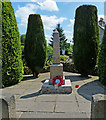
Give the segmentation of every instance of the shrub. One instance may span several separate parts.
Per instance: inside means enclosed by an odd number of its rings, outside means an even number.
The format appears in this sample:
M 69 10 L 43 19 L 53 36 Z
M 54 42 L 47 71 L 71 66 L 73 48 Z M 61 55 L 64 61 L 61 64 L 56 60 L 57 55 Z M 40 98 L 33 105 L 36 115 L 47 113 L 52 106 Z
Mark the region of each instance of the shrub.
M 24 75 L 28 75 L 33 74 L 31 70 L 28 66 L 24 65 Z
M 89 5 L 84 5 L 77 8 L 75 17 L 74 34 L 74 44 L 73 49 L 74 63 L 78 72 L 84 76 L 88 76 L 88 75 L 95 67 L 97 60 L 98 51 L 99 39 L 99 30 L 98 25 L 97 12 L 97 8 L 95 6 Z
M 32 70 L 34 77 L 38 77 L 37 76 L 43 68 L 45 64 L 46 58 L 46 41 L 45 39 L 43 26 L 41 18 L 39 14 L 31 14 L 30 16 L 29 14 L 28 25 L 26 36 L 25 43 L 24 51 L 25 57 L 28 67 Z
M 102 84 L 106 85 L 106 27 L 105 25 L 105 30 L 102 42 L 100 51 L 99 56 L 98 68 L 99 80 L 100 80 Z
M 11 2 L 2 2 L 2 84 L 5 86 L 7 86 L 15 84 L 21 81 L 23 77 L 23 65 L 21 57 L 21 44 L 20 37 L 17 25 L 16 18 L 15 19 L 14 11 L 12 7 Z
M 63 70 L 67 72 L 71 72 L 76 73 L 79 71 L 77 71 L 73 62 L 69 63 L 70 62 L 66 62 L 64 63 L 63 64 Z
M 21 35 L 21 44 L 24 45 L 25 41 L 25 39 L 26 35 Z

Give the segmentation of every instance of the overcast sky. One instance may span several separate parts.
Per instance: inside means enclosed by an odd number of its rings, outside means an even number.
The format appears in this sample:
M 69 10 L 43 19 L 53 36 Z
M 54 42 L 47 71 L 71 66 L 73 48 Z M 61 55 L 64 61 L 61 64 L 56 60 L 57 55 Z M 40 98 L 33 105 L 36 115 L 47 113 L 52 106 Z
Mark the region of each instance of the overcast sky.
M 72 40 L 73 36 L 73 27 L 74 23 L 75 13 L 76 8 L 80 6 L 81 5 L 87 4 L 94 5 L 97 7 L 98 11 L 98 20 L 100 17 L 104 17 L 104 3 L 103 1 L 99 2 L 60 2 L 56 2 L 53 0 L 39 0 L 39 3 L 38 0 L 31 0 L 26 2 L 25 1 L 23 2 L 12 2 L 12 6 L 14 9 L 15 14 L 18 25 L 19 30 L 20 34 L 20 35 L 25 34 L 26 34 L 28 19 L 29 15 L 32 14 L 40 14 L 43 22 L 45 35 L 47 42 L 48 43 L 52 34 L 53 30 L 56 26 L 56 24 L 60 23 L 62 28 L 63 28 L 65 34 L 68 39 L 68 43 L 69 42 Z M 30 2 L 31 1 L 33 2 Z

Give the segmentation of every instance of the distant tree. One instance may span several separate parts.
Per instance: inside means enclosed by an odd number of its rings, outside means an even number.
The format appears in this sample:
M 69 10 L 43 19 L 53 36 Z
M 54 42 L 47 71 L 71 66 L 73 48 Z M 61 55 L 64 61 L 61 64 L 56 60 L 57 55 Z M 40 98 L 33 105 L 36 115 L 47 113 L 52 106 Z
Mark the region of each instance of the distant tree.
M 105 29 L 103 38 L 100 51 L 99 56 L 98 69 L 99 76 L 99 80 L 100 80 L 102 84 L 106 85 L 106 27 L 105 25 Z
M 27 30 L 25 42 L 24 52 L 26 61 L 29 68 L 32 70 L 34 77 L 37 77 L 40 72 L 43 68 L 45 64 L 46 58 L 46 42 L 44 33 L 43 24 L 41 18 L 39 14 L 32 14 L 30 15 L 29 16 L 28 21 L 28 25 Z
M 60 23 L 59 25 L 58 23 L 56 28 L 59 33 L 60 41 L 60 51 L 65 50 L 66 50 L 70 47 L 68 43 L 67 44 L 67 40 L 65 34 L 64 35 L 62 27 L 60 27 Z M 49 45 L 53 47 L 53 33 L 49 44 Z M 52 30 L 55 31 L 55 30 L 56 29 Z
M 26 35 L 21 35 L 21 44 L 23 44 L 24 46 L 25 40 Z
M 23 65 L 21 57 L 22 54 L 21 49 L 21 44 L 20 37 L 18 29 L 16 20 L 13 8 L 12 7 L 11 2 L 2 2 L 2 84 L 5 86 L 7 86 L 15 84 L 21 81 L 23 77 Z
M 74 32 L 74 44 L 73 48 L 74 62 L 75 65 L 77 70 L 84 76 L 88 76 L 88 75 L 95 67 L 97 60 L 98 51 L 99 39 L 99 31 L 97 15 L 97 8 L 95 6 L 89 5 L 84 5 L 77 8 L 75 17 Z
M 104 27 L 105 26 L 105 22 L 103 18 L 100 18 L 99 23 L 100 25 Z

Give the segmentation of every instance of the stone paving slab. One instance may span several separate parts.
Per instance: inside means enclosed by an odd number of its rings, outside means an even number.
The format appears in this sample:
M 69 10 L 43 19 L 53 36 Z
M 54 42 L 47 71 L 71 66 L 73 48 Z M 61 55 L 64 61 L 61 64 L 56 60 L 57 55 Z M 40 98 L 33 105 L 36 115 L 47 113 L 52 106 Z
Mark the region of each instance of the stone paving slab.
M 20 89 L 16 88 L 18 89 L 12 88 L 14 89 L 10 88 L 11 89 L 7 88 L 9 89 L 4 89 L 2 93 L 2 94 L 6 95 L 5 94 L 9 93 L 15 95 L 20 95 L 24 93 L 25 89 Z
M 16 110 L 21 112 L 24 111 L 29 111 L 30 107 L 35 105 L 35 101 L 33 99 L 31 100 L 20 100 L 16 101 Z
M 86 99 L 80 95 L 76 94 L 75 97 L 76 95 L 76 99 L 78 103 L 86 103 L 90 104 L 92 102 Z
M 38 101 L 43 102 L 55 102 L 56 100 L 57 95 L 55 93 L 54 95 L 50 94 L 51 95 L 47 94 L 42 94 L 44 95 L 41 95 L 37 97 L 36 102 L 40 102 Z
M 35 102 L 35 104 L 31 105 L 29 111 L 43 112 L 53 112 L 54 111 L 55 103 L 56 102 Z
M 91 112 L 91 104 L 85 103 L 78 103 L 80 112 L 84 112 L 89 113 Z
M 57 118 L 61 118 L 61 120 L 64 120 L 64 118 L 71 118 L 71 120 L 77 120 L 75 119 L 77 118 L 81 118 L 81 119 L 82 120 L 82 118 L 86 118 L 87 118 L 87 117 L 86 113 L 76 113 L 78 112 L 72 113 L 48 113 L 44 112 L 46 113 L 38 112 L 24 112 L 21 116 L 19 120 L 21 120 L 21 118 L 52 118 L 52 120 L 53 120 L 54 117 L 54 120 Z M 72 118 L 73 118 L 74 119 L 72 119 Z
M 63 94 L 59 94 L 61 95 L 57 95 L 56 102 L 73 102 L 74 101 L 75 102 L 76 101 L 75 96 L 75 94 L 67 94 L 69 95 L 65 94 L 66 95 Z
M 76 102 L 56 102 L 56 105 L 55 112 L 62 112 L 69 113 L 80 112 L 79 109 L 79 108 Z

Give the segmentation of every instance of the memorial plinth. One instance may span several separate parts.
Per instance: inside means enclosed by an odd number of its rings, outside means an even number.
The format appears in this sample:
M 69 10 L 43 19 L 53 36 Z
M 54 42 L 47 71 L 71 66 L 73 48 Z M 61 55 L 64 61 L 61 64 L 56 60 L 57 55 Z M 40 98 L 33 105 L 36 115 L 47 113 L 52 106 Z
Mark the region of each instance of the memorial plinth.
M 69 79 L 65 80 L 65 77 L 63 75 L 63 64 L 60 63 L 60 45 L 59 34 L 57 30 L 55 30 L 53 34 L 53 63 L 50 67 L 50 79 L 45 81 L 45 82 L 42 87 L 42 92 L 45 93 L 71 93 L 72 91 L 71 85 L 71 81 Z M 64 81 L 63 85 L 58 87 L 59 86 L 53 86 L 53 85 L 52 79 L 57 76 L 61 76 L 62 77 Z

